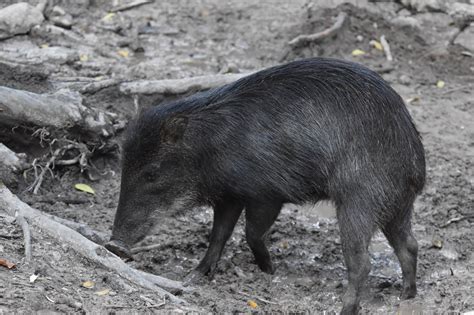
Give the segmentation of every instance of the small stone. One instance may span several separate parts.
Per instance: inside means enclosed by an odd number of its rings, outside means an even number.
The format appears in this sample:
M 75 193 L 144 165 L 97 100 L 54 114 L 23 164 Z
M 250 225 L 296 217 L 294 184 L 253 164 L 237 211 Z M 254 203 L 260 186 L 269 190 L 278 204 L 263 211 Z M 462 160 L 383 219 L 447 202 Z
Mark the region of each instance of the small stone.
M 72 25 L 73 20 L 71 15 L 66 13 L 66 11 L 62 8 L 58 6 L 54 6 L 48 18 L 51 21 L 57 26 L 69 29 Z
M 453 247 L 449 246 L 445 246 L 440 252 L 445 258 L 452 260 L 458 260 L 460 255 L 459 254 Z
M 46 47 L 48 48 L 37 49 L 26 52 L 26 58 L 32 61 L 39 63 L 47 62 L 52 63 L 63 64 L 75 61 L 79 59 L 79 55 L 75 50 L 63 47 Z
M 406 17 L 411 15 L 411 12 L 407 9 L 403 8 L 405 9 L 403 9 L 398 12 L 398 16 L 402 17 Z
M 441 11 L 443 2 L 445 2 L 442 0 L 401 0 L 402 4 L 406 6 L 408 6 L 415 9 L 419 12 L 434 11 Z
M 398 78 L 399 83 L 403 84 L 404 85 L 410 85 L 411 81 L 411 78 L 407 75 L 404 74 L 402 75 Z
M 472 52 L 474 52 L 474 23 L 471 23 L 469 27 L 465 28 L 456 38 L 454 41 L 454 44 L 458 44 Z
M 391 22 L 392 24 L 401 28 L 407 28 L 418 29 L 422 26 L 421 25 L 420 21 L 413 17 L 407 16 L 398 16 L 391 20 Z
M 6 7 L 0 10 L 0 39 L 5 39 L 11 37 L 15 35 L 24 34 L 28 33 L 33 27 L 40 24 L 44 21 L 44 17 L 41 11 L 35 7 L 25 2 L 21 2 Z
M 443 243 L 442 240 L 438 239 L 433 239 L 432 243 L 433 247 L 440 249 L 443 247 Z

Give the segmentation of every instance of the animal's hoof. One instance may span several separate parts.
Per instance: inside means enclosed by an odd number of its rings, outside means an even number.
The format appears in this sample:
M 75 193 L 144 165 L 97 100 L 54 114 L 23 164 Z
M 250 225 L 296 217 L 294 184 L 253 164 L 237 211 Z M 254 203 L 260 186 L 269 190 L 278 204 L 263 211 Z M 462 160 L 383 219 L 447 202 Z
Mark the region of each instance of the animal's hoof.
M 415 297 L 417 292 L 416 287 L 406 287 L 408 288 L 404 288 L 402 293 L 400 297 L 401 300 L 405 300 L 414 298 Z

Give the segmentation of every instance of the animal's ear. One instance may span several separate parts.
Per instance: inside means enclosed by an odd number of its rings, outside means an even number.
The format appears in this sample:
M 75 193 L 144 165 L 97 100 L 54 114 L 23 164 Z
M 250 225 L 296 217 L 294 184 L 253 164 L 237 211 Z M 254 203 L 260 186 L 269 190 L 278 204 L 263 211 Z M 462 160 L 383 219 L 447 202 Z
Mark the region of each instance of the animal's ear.
M 178 115 L 166 119 L 162 124 L 160 130 L 160 139 L 162 143 L 169 143 L 171 144 L 179 142 L 182 139 L 188 123 L 188 119 L 186 116 Z

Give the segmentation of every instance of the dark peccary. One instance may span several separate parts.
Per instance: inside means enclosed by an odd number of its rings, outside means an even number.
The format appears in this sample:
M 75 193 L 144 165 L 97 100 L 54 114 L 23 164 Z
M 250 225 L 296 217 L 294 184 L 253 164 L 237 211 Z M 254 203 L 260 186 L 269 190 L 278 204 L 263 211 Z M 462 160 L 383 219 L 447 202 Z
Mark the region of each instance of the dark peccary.
M 425 181 L 425 157 L 420 137 L 400 96 L 376 73 L 358 64 L 334 59 L 312 58 L 267 69 L 222 87 L 148 109 L 129 127 L 124 147 L 121 192 L 111 240 L 107 247 L 122 256 L 130 257 L 129 247 L 144 237 L 154 223 L 179 211 L 208 204 L 214 208 L 214 220 L 208 251 L 193 274 L 213 274 L 225 244 L 244 207 L 246 219 L 246 238 L 258 265 L 264 272 L 273 273 L 274 269 L 263 238 L 277 217 L 283 203 L 300 203 L 331 199 L 336 205 L 342 245 L 349 281 L 343 300 L 342 313 L 357 313 L 361 289 L 369 274 L 370 266 L 368 247 L 372 235 L 377 228 L 382 230 L 397 254 L 403 273 L 403 298 L 413 298 L 416 293 L 417 242 L 413 236 L 411 225 L 413 202 L 422 189 Z

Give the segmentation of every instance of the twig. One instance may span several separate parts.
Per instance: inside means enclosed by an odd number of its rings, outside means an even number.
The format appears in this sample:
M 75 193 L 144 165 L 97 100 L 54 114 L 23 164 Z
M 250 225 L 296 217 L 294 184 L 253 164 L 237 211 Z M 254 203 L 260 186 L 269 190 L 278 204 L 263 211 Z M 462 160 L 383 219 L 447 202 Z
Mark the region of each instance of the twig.
M 150 80 L 142 80 L 131 82 L 125 82 L 120 84 L 119 88 L 121 92 L 128 95 L 131 94 L 180 94 L 188 92 L 192 90 L 204 90 L 230 83 L 249 75 L 254 72 L 249 73 L 225 74 L 220 74 L 205 76 L 199 76 L 190 78 L 180 79 Z
M 28 265 L 30 263 L 32 259 L 31 242 L 31 236 L 30 229 L 28 223 L 23 216 L 18 213 L 18 211 L 15 212 L 15 217 L 16 221 L 21 227 L 23 232 L 24 238 L 24 239 L 25 260 Z
M 462 90 L 464 90 L 472 88 L 472 85 L 469 84 L 469 85 L 462 86 L 454 88 L 449 89 L 443 92 L 442 95 L 446 95 L 450 93 Z
M 10 215 L 14 215 L 16 211 L 21 215 L 30 221 L 32 225 L 47 233 L 59 242 L 67 245 L 78 253 L 91 261 L 117 273 L 120 276 L 135 284 L 153 291 L 155 293 L 162 298 L 168 296 L 174 303 L 186 303 L 186 302 L 163 289 L 164 288 L 186 291 L 192 290 L 189 288 L 184 288 L 180 282 L 168 279 L 162 281 L 163 277 L 158 277 L 151 274 L 146 274 L 130 267 L 118 257 L 105 249 L 105 248 L 90 241 L 75 231 L 53 220 L 20 200 L 9 191 L 7 187 L 0 183 L 0 209 L 2 209 Z
M 142 5 L 151 3 L 154 1 L 152 0 L 138 0 L 130 3 L 118 6 L 115 7 L 110 10 L 110 12 L 116 12 L 128 10 Z
M 294 47 L 299 46 L 305 43 L 310 42 L 319 42 L 324 39 L 330 37 L 334 35 L 342 28 L 347 17 L 347 14 L 344 12 L 340 12 L 336 18 L 336 22 L 332 26 L 327 29 L 320 32 L 314 34 L 304 35 L 300 35 L 290 41 L 289 45 Z
M 57 303 L 49 297 L 45 294 L 44 293 L 45 298 L 50 302 L 54 304 L 55 303 Z
M 166 304 L 166 300 L 164 297 L 163 302 L 162 302 L 158 304 L 155 303 L 152 299 L 142 295 L 138 296 L 143 300 L 149 304 L 149 305 L 146 306 L 149 308 L 156 308 L 164 306 Z
M 379 74 L 383 74 L 392 72 L 396 68 L 392 65 L 387 65 L 380 68 L 376 69 L 373 69 Z
M 386 60 L 390 62 L 393 61 L 393 56 L 392 56 L 390 47 L 385 37 L 385 35 L 382 35 L 380 39 L 380 42 L 383 48 L 386 55 Z
M 93 82 L 88 84 L 84 86 L 80 89 L 80 93 L 85 94 L 90 94 L 95 93 L 103 89 L 113 86 L 117 85 L 123 81 L 122 79 L 114 78 L 112 79 L 108 79 L 96 82 Z
M 132 254 L 135 254 L 141 252 L 153 250 L 161 247 L 163 245 L 161 244 L 153 244 L 144 246 L 136 247 L 135 247 L 131 249 Z
M 278 305 L 279 305 L 279 303 L 270 301 L 257 296 L 253 296 L 249 294 L 242 291 L 239 291 L 238 293 L 245 296 L 252 298 L 256 298 L 255 299 L 267 304 Z
M 443 228 L 448 226 L 453 223 L 461 221 L 467 219 L 474 218 L 474 214 L 469 214 L 471 215 L 466 215 L 452 218 L 446 222 L 446 223 L 441 226 Z

